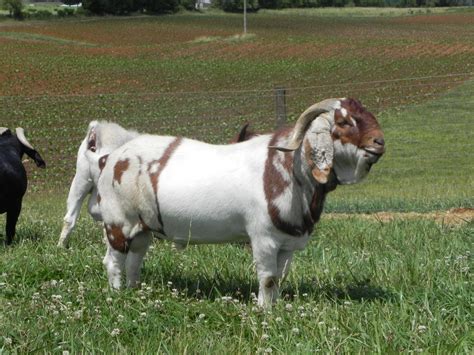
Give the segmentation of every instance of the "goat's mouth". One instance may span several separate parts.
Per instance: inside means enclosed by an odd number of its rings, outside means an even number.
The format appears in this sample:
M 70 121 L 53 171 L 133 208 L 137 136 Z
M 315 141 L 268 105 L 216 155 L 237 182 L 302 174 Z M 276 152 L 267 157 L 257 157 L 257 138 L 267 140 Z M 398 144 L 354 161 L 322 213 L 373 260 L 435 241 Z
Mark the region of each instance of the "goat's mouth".
M 384 147 L 378 147 L 368 146 L 370 147 L 365 147 L 363 148 L 364 152 L 364 155 L 369 165 L 369 171 L 371 166 L 377 162 L 383 154 L 384 152 Z
M 380 157 L 384 154 L 385 150 L 384 147 L 364 147 L 363 149 L 368 153 L 375 156 Z

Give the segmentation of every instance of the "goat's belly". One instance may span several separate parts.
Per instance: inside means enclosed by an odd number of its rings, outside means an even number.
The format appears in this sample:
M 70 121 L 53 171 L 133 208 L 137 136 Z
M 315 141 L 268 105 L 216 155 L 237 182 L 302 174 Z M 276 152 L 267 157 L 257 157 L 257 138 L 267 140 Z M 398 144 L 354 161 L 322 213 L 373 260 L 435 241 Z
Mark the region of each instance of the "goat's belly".
M 171 239 L 176 240 L 183 240 L 187 243 L 221 243 L 245 240 L 246 233 L 245 222 L 238 208 L 239 203 L 224 193 L 223 195 L 214 193 L 205 189 L 194 189 L 190 191 L 185 188 L 177 189 L 167 189 L 164 185 L 158 197 L 161 218 L 165 234 Z
M 244 222 L 238 215 L 228 215 L 220 211 L 210 214 L 204 214 L 192 208 L 185 208 L 190 206 L 182 206 L 183 209 L 176 210 L 174 205 L 172 209 L 162 203 L 160 206 L 161 215 L 161 219 L 163 223 L 163 230 L 169 239 L 177 241 L 177 240 L 192 244 L 205 243 L 223 243 L 237 241 L 247 240 Z

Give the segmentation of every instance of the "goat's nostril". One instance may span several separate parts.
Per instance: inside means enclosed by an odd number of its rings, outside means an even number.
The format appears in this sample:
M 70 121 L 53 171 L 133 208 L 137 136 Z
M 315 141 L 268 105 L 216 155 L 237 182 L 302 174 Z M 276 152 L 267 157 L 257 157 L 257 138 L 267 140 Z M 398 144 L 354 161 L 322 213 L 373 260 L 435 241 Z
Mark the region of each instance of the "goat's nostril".
M 382 146 L 384 146 L 385 143 L 383 138 L 377 138 L 373 140 L 375 141 L 374 142 Z

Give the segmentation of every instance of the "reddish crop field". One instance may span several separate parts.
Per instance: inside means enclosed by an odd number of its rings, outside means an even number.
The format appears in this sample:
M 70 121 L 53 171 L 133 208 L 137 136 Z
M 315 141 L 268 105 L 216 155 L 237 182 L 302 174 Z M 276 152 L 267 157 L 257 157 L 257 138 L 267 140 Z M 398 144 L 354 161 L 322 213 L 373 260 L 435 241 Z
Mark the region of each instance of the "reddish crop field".
M 90 18 L 41 22 L 0 22 L 0 68 L 0 119 L 3 126 L 24 126 L 30 133 L 31 139 L 48 160 L 49 168 L 45 173 L 31 169 L 32 187 L 46 190 L 66 189 L 74 173 L 75 154 L 89 121 L 93 119 L 111 120 L 142 131 L 189 136 L 212 142 L 226 143 L 244 122 L 251 122 L 258 131 L 273 130 L 275 119 L 274 87 L 286 87 L 288 119 L 293 120 L 307 106 L 323 98 L 348 96 L 357 97 L 376 114 L 394 113 L 434 100 L 465 84 L 472 76 L 474 61 L 474 13 L 452 13 L 397 17 L 303 16 L 268 12 L 248 15 L 249 36 L 240 38 L 242 23 L 241 15 L 207 13 L 152 17 Z

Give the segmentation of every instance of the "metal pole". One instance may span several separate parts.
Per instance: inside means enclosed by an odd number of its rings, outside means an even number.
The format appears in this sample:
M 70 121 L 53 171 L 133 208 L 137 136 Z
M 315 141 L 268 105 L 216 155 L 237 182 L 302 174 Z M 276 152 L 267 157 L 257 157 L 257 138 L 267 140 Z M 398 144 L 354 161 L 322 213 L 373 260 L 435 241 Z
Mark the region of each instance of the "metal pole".
M 244 0 L 243 3 L 243 8 L 244 24 L 244 32 L 242 33 L 246 34 L 247 32 L 247 0 Z

